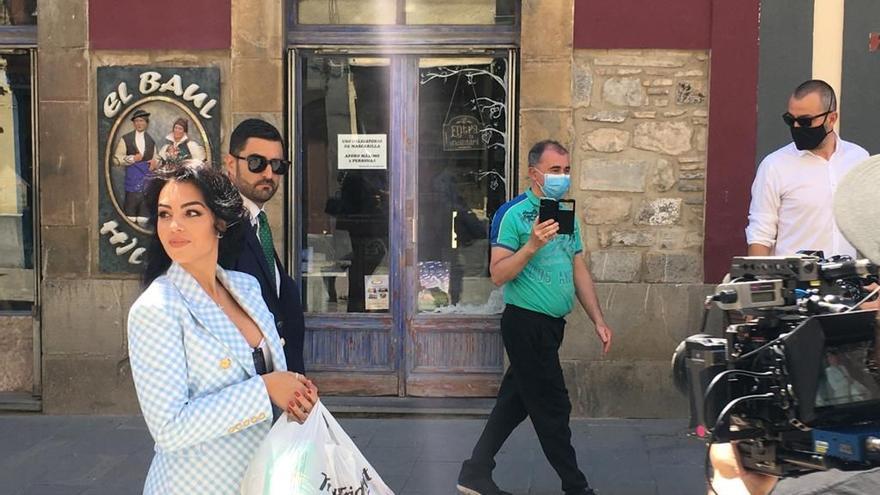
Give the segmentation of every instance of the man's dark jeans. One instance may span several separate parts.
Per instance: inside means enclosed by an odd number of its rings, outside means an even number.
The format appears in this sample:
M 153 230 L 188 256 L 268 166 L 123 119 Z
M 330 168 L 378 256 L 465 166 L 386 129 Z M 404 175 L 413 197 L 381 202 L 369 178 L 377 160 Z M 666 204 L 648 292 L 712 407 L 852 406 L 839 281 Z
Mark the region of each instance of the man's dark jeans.
M 494 408 L 469 460 L 464 463 L 463 472 L 490 474 L 495 465 L 494 457 L 513 430 L 528 416 L 532 422 L 546 457 L 561 479 L 563 491 L 576 493 L 589 487 L 584 474 L 578 469 L 575 451 L 571 444 L 571 431 L 569 425 L 571 406 L 557 352 L 563 340 L 565 320 L 507 304 L 502 316 L 501 327 L 503 341 L 511 364 L 504 376 Z

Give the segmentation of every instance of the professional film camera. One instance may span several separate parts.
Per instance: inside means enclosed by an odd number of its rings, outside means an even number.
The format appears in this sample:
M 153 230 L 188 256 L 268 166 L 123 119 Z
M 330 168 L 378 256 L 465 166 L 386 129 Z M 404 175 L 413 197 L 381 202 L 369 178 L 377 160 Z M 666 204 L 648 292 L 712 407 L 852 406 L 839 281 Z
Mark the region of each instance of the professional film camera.
M 744 468 L 780 476 L 797 472 L 838 467 L 880 466 L 880 350 L 876 344 L 875 311 L 858 310 L 859 305 L 874 295 L 864 287 L 876 281 L 877 267 L 868 261 L 843 257 L 824 260 L 819 256 L 799 255 L 786 257 L 734 257 L 729 276 L 707 300 L 707 310 L 713 304 L 724 310 L 725 319 L 739 318 L 739 322 L 727 325 L 723 339 L 703 334 L 691 336 L 680 344 L 673 357 L 673 372 L 676 386 L 689 395 L 692 427 L 709 442 L 736 440 Z

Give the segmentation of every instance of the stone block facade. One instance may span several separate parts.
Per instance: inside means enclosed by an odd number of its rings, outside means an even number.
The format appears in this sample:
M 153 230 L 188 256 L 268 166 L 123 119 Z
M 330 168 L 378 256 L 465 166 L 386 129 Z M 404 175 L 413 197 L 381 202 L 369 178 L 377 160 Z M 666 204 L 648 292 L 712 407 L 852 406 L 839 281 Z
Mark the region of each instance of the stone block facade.
M 39 0 L 40 23 L 38 32 L 39 60 L 40 175 L 43 200 L 40 220 L 43 258 L 42 379 L 43 411 L 50 413 L 138 413 L 128 362 L 125 323 L 128 309 L 141 290 L 137 275 L 102 274 L 98 267 L 98 154 L 96 134 L 96 68 L 117 65 L 149 65 L 175 67 L 213 66 L 221 70 L 221 152 L 228 150 L 228 133 L 239 121 L 255 115 L 266 119 L 283 129 L 284 83 L 282 22 L 264 22 L 283 18 L 282 3 L 275 0 L 232 0 L 233 36 L 228 50 L 174 51 L 120 51 L 91 49 L 88 39 L 88 1 L 76 0 L 62 3 Z M 282 232 L 282 199 L 280 194 L 266 207 L 276 232 Z M 18 347 L 26 344 L 22 332 L 5 331 Z M 0 377 L 2 382 L 28 381 L 29 377 Z M 277 235 L 279 253 L 283 236 Z
M 572 158 L 579 190 L 572 193 L 581 205 L 585 239 L 598 280 L 604 282 L 697 283 L 702 280 L 702 246 L 708 100 L 708 55 L 705 51 L 635 50 L 572 50 L 573 81 L 572 102 L 574 136 Z M 607 263 L 611 258 L 621 265 L 609 270 Z
M 708 55 L 706 51 L 634 50 L 573 50 L 572 44 L 574 0 L 523 0 L 520 61 L 519 158 L 520 190 L 525 188 L 527 149 L 538 139 L 558 139 L 572 151 L 573 178 L 571 196 L 576 199 L 589 261 L 607 319 L 616 333 L 612 352 L 604 357 L 586 314 L 579 308 L 568 318 L 567 334 L 561 353 L 575 416 L 674 417 L 686 415 L 686 401 L 673 391 L 668 366 L 670 354 L 680 340 L 696 331 L 706 287 L 701 283 L 708 102 Z M 275 0 L 232 0 L 232 35 L 230 49 L 193 52 L 95 51 L 88 46 L 87 1 L 64 2 L 63 6 L 39 0 L 40 176 L 44 201 L 40 219 L 43 279 L 42 362 L 44 410 L 49 413 L 137 413 L 127 356 L 126 313 L 141 289 L 137 277 L 102 274 L 98 268 L 98 195 L 95 93 L 97 67 L 116 65 L 215 66 L 221 70 L 222 152 L 228 149 L 228 131 L 244 118 L 261 117 L 284 128 L 285 78 L 282 2 Z M 275 232 L 283 232 L 281 194 L 266 206 Z M 30 345 L 26 325 L 18 324 L 7 347 Z M 31 376 L 0 376 L 0 381 L 27 383 Z M 283 235 L 276 235 L 277 249 L 282 252 Z M 84 123 L 71 133 L 71 122 Z

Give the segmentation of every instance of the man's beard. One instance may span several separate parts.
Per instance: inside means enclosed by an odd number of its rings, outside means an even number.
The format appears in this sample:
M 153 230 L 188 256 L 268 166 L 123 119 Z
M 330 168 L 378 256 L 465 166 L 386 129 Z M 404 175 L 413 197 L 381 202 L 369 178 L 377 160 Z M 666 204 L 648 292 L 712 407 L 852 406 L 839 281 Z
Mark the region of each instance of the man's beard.
M 277 189 L 278 185 L 271 180 L 263 179 L 253 184 L 249 184 L 239 179 L 236 180 L 236 184 L 241 194 L 252 201 L 262 204 L 269 201 L 274 195 Z M 267 185 L 271 187 L 269 190 L 259 189 L 259 185 Z

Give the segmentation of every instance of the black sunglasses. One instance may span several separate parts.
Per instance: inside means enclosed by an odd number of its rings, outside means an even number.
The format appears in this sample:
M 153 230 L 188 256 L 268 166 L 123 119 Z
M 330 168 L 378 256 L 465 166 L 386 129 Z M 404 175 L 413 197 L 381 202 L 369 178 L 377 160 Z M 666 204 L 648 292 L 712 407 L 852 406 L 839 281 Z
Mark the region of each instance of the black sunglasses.
M 277 158 L 273 159 L 268 159 L 260 154 L 251 154 L 246 157 L 231 155 L 234 157 L 247 162 L 249 171 L 255 173 L 260 173 L 264 171 L 267 166 L 271 166 L 272 172 L 278 175 L 285 175 L 291 162 L 287 160 Z
M 793 127 L 796 122 L 800 127 L 807 128 L 812 127 L 811 124 L 813 120 L 819 117 L 825 117 L 821 125 L 827 120 L 827 115 L 833 112 L 830 110 L 820 114 L 813 116 L 804 116 L 796 117 L 789 112 L 785 112 L 782 116 L 783 120 L 788 127 Z

